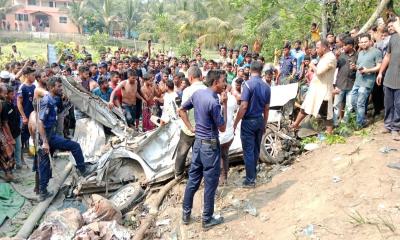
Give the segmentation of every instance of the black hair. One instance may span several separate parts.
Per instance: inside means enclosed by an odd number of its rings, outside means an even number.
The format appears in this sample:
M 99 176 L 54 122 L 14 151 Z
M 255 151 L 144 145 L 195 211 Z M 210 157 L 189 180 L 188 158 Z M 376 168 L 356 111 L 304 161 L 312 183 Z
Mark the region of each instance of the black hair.
M 58 81 L 58 83 L 62 83 L 62 82 L 61 78 L 57 76 L 54 76 L 50 78 L 47 83 L 47 86 L 50 88 L 55 86 Z
M 127 71 L 127 77 L 133 76 L 137 76 L 137 74 L 136 70 L 130 69 Z
M 110 74 L 111 78 L 117 75 L 118 77 L 119 75 L 119 73 L 115 71 L 111 71 Z
M 151 80 L 151 75 L 147 73 L 143 75 L 143 81 L 146 81 Z
M 367 33 L 363 33 L 358 36 L 359 38 L 360 39 L 366 37 L 369 39 L 367 40 L 371 40 L 371 35 Z
M 250 66 L 250 68 L 251 72 L 255 72 L 261 74 L 263 68 L 263 64 L 258 61 L 253 61 Z
M 7 93 L 10 93 L 15 91 L 15 89 L 10 85 L 6 85 L 7 91 Z
M 322 46 L 329 48 L 329 42 L 325 39 L 321 39 L 320 42 Z
M 78 73 L 88 72 L 89 70 L 90 69 L 86 66 L 80 66 L 78 70 L 80 72 Z
M 354 46 L 354 39 L 351 37 L 347 37 L 343 39 L 343 43 L 346 45 L 350 45 Z
M 218 81 L 222 75 L 226 75 L 226 72 L 223 70 L 210 70 L 207 74 L 205 84 L 208 88 L 209 87 L 213 86 L 214 82 Z
M 166 82 L 166 85 L 169 90 L 173 90 L 174 89 L 174 85 L 173 81 L 170 81 L 170 80 Z
M 109 81 L 105 78 L 104 77 L 100 77 L 98 80 L 98 85 L 100 86 Z

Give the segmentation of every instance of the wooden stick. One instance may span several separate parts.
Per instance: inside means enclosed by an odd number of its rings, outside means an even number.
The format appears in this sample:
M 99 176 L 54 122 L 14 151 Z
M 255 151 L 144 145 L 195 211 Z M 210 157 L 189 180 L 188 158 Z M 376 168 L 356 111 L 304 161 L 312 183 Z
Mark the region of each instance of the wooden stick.
M 179 183 L 182 179 L 177 178 L 171 181 L 162 188 L 158 194 L 157 197 L 154 202 L 150 204 L 149 209 L 149 214 L 145 220 L 144 220 L 136 232 L 134 237 L 133 240 L 140 240 L 144 239 L 145 234 L 147 230 L 151 225 L 153 221 L 156 217 L 158 214 L 158 210 L 162 202 L 166 195 L 175 185 Z

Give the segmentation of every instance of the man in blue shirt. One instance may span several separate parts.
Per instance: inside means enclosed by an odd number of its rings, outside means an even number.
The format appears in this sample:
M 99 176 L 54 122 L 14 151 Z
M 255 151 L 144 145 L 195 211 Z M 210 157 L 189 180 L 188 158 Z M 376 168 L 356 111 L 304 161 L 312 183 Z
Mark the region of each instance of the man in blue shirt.
M 305 54 L 301 49 L 301 42 L 302 41 L 298 40 L 296 41 L 295 42 L 295 46 L 290 52 L 292 56 L 296 59 L 296 64 L 297 70 L 296 68 L 297 77 L 300 73 L 301 67 L 304 60 Z
M 47 189 L 48 182 L 51 177 L 51 169 L 48 154 L 56 150 L 71 151 L 76 163 L 77 168 L 83 176 L 87 176 L 93 170 L 90 168 L 85 166 L 84 159 L 80 145 L 75 141 L 64 139 L 62 136 L 56 135 L 57 110 L 55 97 L 61 94 L 62 88 L 61 79 L 58 77 L 52 77 L 47 84 L 49 92 L 40 101 L 38 115 L 38 129 L 42 146 L 39 152 L 38 166 L 39 176 L 39 198 L 41 202 L 52 195 Z
M 179 112 L 182 119 L 186 126 L 195 133 L 195 139 L 192 151 L 192 161 L 189 173 L 189 179 L 186 188 L 183 203 L 183 215 L 182 219 L 184 224 L 189 224 L 191 212 L 193 204 L 193 198 L 200 185 L 203 175 L 205 184 L 204 197 L 204 204 L 202 226 L 205 229 L 223 223 L 223 217 L 217 218 L 213 217 L 214 209 L 215 194 L 218 184 L 220 173 L 220 156 L 219 131 L 224 132 L 226 128 L 227 108 L 227 97 L 224 91 L 226 87 L 226 75 L 225 71 L 219 70 L 210 70 L 207 75 L 206 84 L 209 88 L 197 90 L 188 101 L 184 102 Z M 188 117 L 187 111 L 194 108 L 195 128 L 191 124 Z M 223 104 L 223 117 L 221 114 L 221 106 L 217 94 L 221 94 L 221 100 Z
M 101 77 L 98 82 L 99 86 L 92 91 L 94 95 L 98 96 L 102 99 L 108 103 L 110 101 L 110 97 L 113 90 L 109 85 L 108 80 L 102 77 Z
M 33 84 L 35 80 L 35 69 L 30 67 L 26 67 L 23 71 L 23 75 L 24 75 L 26 79 L 24 83 L 20 86 L 18 91 L 17 106 L 23 123 L 21 136 L 21 140 L 22 144 L 26 146 L 26 144 L 30 137 L 29 132 L 27 127 L 29 116 L 33 110 L 33 103 L 32 105 L 34 95 L 35 85 Z
M 289 43 L 286 43 L 283 49 L 283 54 L 281 58 L 279 63 L 280 69 L 277 79 L 278 79 L 279 85 L 283 85 L 290 84 L 294 79 L 296 73 L 297 67 L 297 61 L 290 53 L 290 49 L 291 47 Z
M 267 124 L 269 110 L 270 96 L 270 87 L 261 79 L 261 73 L 263 66 L 261 62 L 255 61 L 251 65 L 250 69 L 251 73 L 251 76 L 249 80 L 244 82 L 242 87 L 241 104 L 234 123 L 234 128 L 235 130 L 240 120 L 242 120 L 241 127 L 241 139 L 246 172 L 246 178 L 243 183 L 243 187 L 247 188 L 251 187 L 255 187 L 257 162 L 259 158 L 261 140 Z

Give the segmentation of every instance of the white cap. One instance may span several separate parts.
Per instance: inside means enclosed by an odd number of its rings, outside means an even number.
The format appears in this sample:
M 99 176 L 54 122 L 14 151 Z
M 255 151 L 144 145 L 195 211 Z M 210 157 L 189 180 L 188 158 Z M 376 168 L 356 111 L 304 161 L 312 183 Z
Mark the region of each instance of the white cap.
M 10 79 L 11 77 L 10 73 L 7 71 L 1 71 L 0 74 L 0 78 L 5 79 Z

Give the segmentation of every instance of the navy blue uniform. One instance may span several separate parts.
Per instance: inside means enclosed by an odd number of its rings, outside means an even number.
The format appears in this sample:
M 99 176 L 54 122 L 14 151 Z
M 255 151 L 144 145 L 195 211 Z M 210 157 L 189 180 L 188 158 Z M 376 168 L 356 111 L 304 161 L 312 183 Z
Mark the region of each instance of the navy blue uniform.
M 241 124 L 241 139 L 246 172 L 246 183 L 251 184 L 255 183 L 256 177 L 256 167 L 260 152 L 260 147 L 264 125 L 264 119 L 263 114 L 265 106 L 270 103 L 270 87 L 258 76 L 252 76 L 248 81 L 244 82 L 242 88 L 241 101 L 248 102 L 248 107 Z
M 204 177 L 205 188 L 204 197 L 203 222 L 207 222 L 211 219 L 214 212 L 214 206 L 215 194 L 218 184 L 220 172 L 220 145 L 218 139 L 218 127 L 224 125 L 224 120 L 221 114 L 221 106 L 217 94 L 210 89 L 203 89 L 195 92 L 189 100 L 182 105 L 183 109 L 188 110 L 194 108 L 194 115 L 196 124 L 195 129 L 195 139 L 192 151 L 192 160 L 189 172 L 189 179 L 186 188 L 183 203 L 183 212 L 190 215 L 193 203 L 193 198 L 200 185 L 202 178 Z
M 23 109 L 24 113 L 29 120 L 30 113 L 34 110 L 33 107 L 33 99 L 34 95 L 35 85 L 31 85 L 21 84 L 19 88 L 18 93 L 18 97 L 22 97 L 22 101 Z M 26 124 L 22 128 L 21 139 L 22 143 L 26 143 L 29 139 L 30 135 Z
M 57 103 L 56 99 L 49 94 L 47 94 L 40 100 L 39 119 L 42 121 L 50 149 L 50 153 L 54 153 L 55 150 L 70 151 L 75 159 L 76 165 L 80 172 L 85 172 L 84 158 L 80 145 L 76 142 L 71 140 L 64 139 L 63 137 L 56 134 L 57 114 Z M 39 152 L 40 160 L 39 168 L 40 184 L 40 190 L 42 191 L 46 189 L 48 183 L 51 176 L 51 171 L 49 161 L 49 156 L 41 151 Z

